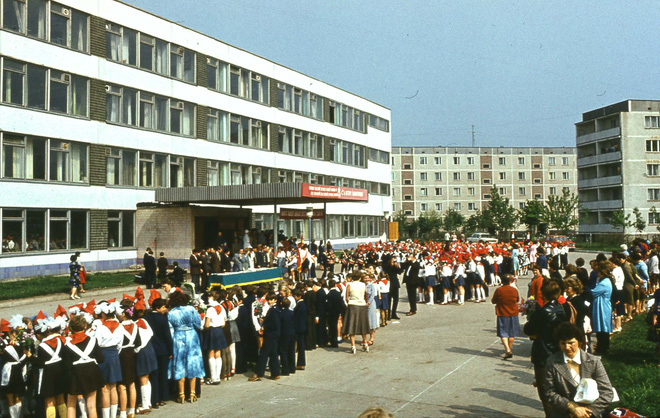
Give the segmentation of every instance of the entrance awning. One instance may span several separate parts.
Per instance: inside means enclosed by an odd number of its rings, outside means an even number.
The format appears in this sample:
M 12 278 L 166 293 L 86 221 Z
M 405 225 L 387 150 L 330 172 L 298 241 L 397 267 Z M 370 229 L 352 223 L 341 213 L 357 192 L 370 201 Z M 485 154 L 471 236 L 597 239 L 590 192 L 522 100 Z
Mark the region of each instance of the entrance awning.
M 304 183 L 267 183 L 261 184 L 214 186 L 171 188 L 161 188 L 155 190 L 155 201 L 162 203 L 189 203 L 235 205 L 247 206 L 275 204 L 279 205 L 290 204 L 322 203 L 333 202 L 367 202 L 369 192 L 365 189 L 358 189 L 335 186 L 320 185 Z

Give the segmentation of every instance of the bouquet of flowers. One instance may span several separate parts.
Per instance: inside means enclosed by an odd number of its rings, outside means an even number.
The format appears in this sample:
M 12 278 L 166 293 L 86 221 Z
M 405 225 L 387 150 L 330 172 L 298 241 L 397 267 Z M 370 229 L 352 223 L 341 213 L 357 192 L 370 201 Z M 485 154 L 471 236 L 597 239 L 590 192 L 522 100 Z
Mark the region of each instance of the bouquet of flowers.
M 532 316 L 540 307 L 538 303 L 532 295 L 528 300 L 521 299 L 521 302 L 519 306 L 519 312 L 523 315 L 528 317 L 528 318 Z
M 18 345 L 27 350 L 34 352 L 36 344 L 36 339 L 33 329 L 21 328 L 17 330 L 16 341 Z

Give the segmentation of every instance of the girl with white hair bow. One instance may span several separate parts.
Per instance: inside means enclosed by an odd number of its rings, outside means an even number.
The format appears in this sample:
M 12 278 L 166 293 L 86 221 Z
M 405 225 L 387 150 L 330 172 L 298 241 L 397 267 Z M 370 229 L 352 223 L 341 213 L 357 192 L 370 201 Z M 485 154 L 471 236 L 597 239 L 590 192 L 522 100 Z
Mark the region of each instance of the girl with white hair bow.
M 65 340 L 59 333 L 66 326 L 66 320 L 62 317 L 57 318 L 44 318 L 37 319 L 34 328 L 37 338 L 40 342 L 36 351 L 36 358 L 33 362 L 33 366 L 37 368 L 37 394 L 43 398 L 47 418 L 54 418 L 58 414 L 62 417 L 66 416 L 66 403 L 65 396 L 67 388 L 62 383 L 67 378 L 62 357 Z
M 25 381 L 27 369 L 27 360 L 32 354 L 29 350 L 25 349 L 20 345 L 18 340 L 19 330 L 25 328 L 22 315 L 14 315 L 8 323 L 3 323 L 0 330 L 7 335 L 7 344 L 4 348 L 3 352 L 0 356 L 1 372 L 0 387 L 5 395 L 9 406 L 10 418 L 17 418 L 22 416 L 22 406 L 21 397 L 25 395 Z
M 93 322 L 94 335 L 103 354 L 103 361 L 98 364 L 106 384 L 101 389 L 102 395 L 102 406 L 101 410 L 103 418 L 117 417 L 118 403 L 117 382 L 122 382 L 122 375 L 119 357 L 119 353 L 123 339 L 123 331 L 116 317 L 116 311 L 120 308 L 117 302 L 109 303 L 106 301 L 101 301 L 95 308 L 95 314 L 101 317 Z

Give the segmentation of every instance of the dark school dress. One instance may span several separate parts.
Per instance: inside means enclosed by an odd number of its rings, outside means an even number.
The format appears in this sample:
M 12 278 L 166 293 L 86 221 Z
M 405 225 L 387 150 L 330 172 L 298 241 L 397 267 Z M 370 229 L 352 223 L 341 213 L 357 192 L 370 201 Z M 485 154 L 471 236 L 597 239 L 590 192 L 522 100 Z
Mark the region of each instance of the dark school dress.
M 71 373 L 68 394 L 73 395 L 86 395 L 92 392 L 100 390 L 106 383 L 97 364 L 103 361 L 103 354 L 95 338 L 87 336 L 82 332 L 73 334 L 66 342 L 63 352 L 63 360 L 65 367 L 69 369 Z
M 7 345 L 0 357 L 0 363 L 2 366 L 2 380 L 0 384 L 0 392 L 4 394 L 12 394 L 22 396 L 25 394 L 25 378 L 24 374 L 27 358 L 24 353 L 24 349 L 17 345 Z
M 39 344 L 36 355 L 32 363 L 37 369 L 37 394 L 43 397 L 53 397 L 58 395 L 65 394 L 68 386 L 68 374 L 65 368 L 62 357 L 64 353 L 65 340 L 62 336 L 53 334 L 47 337 Z

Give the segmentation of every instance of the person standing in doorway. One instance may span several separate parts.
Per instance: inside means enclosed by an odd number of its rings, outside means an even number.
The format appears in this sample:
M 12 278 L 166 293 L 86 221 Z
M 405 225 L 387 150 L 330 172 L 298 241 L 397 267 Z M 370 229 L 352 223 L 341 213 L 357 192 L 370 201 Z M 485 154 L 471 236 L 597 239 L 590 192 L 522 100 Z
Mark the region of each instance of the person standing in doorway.
M 157 268 L 156 261 L 153 255 L 151 248 L 147 248 L 145 253 L 143 257 L 143 264 L 145 269 L 145 273 L 146 285 L 147 289 L 151 289 L 155 287 L 156 279 L 156 272 Z

